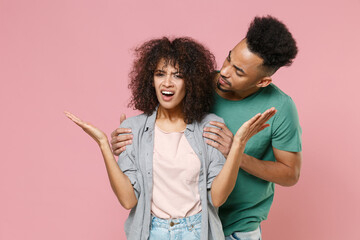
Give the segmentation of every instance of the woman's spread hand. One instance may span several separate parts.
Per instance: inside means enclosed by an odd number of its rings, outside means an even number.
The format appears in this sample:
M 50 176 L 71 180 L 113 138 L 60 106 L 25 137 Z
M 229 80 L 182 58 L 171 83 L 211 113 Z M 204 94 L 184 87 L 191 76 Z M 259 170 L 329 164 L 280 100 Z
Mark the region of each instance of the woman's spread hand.
M 243 124 L 238 130 L 234 137 L 234 141 L 245 143 L 253 136 L 264 129 L 270 126 L 270 125 L 265 123 L 272 117 L 273 117 L 277 110 L 273 107 L 265 111 L 264 113 L 255 115 L 255 116 Z
M 108 139 L 105 133 L 104 133 L 100 130 L 94 126 L 90 124 L 83 121 L 77 117 L 73 114 L 69 112 L 66 111 L 64 112 L 67 117 L 80 127 L 98 143 L 98 145 L 108 143 Z

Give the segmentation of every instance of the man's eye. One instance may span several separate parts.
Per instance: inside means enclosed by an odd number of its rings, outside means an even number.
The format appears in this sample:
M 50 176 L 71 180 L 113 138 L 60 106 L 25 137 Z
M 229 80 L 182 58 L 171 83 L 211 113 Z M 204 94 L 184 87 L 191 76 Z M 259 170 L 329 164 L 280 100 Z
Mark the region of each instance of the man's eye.
M 232 51 L 229 51 L 229 53 L 226 59 L 228 59 L 226 60 L 230 62 L 231 60 L 230 56 L 231 52 Z

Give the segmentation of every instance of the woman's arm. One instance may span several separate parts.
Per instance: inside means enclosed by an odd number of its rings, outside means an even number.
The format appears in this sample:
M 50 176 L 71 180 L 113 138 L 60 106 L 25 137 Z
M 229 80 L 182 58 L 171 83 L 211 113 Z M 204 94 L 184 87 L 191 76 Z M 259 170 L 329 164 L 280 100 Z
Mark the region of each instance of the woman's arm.
M 68 112 L 64 112 L 66 116 L 79 126 L 89 135 L 95 140 L 100 148 L 105 164 L 111 186 L 114 192 L 122 206 L 126 209 L 130 209 L 137 205 L 137 199 L 135 194 L 134 189 L 128 177 L 122 172 L 117 163 L 112 153 L 108 140 L 107 136 L 100 130 L 90 124 L 83 121 L 78 118 L 74 115 Z
M 222 169 L 213 181 L 211 189 L 211 196 L 212 202 L 215 207 L 219 207 L 225 202 L 232 191 L 235 185 L 238 174 L 239 168 L 241 164 L 243 155 L 247 141 L 253 136 L 264 129 L 269 126 L 269 124 L 265 124 L 276 112 L 275 108 L 272 108 L 265 111 L 264 113 L 256 115 L 241 126 L 235 135 L 233 141 L 231 148 L 226 161 Z

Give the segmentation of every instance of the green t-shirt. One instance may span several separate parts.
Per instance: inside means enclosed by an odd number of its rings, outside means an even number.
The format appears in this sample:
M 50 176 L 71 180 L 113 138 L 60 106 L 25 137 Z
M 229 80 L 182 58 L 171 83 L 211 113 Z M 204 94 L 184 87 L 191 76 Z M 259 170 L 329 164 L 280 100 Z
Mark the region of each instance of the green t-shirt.
M 292 99 L 273 84 L 261 89 L 252 95 L 242 100 L 236 101 L 226 100 L 215 93 L 215 103 L 212 112 L 223 118 L 228 128 L 235 134 L 241 125 L 255 115 L 273 107 L 277 109 L 275 116 L 268 121 L 269 127 L 252 137 L 248 142 L 245 149 L 245 153 L 258 159 L 266 161 L 276 161 L 273 152 L 273 147 L 283 151 L 297 152 L 301 152 L 301 129 L 296 108 Z M 272 203 L 274 194 L 274 183 L 269 182 L 256 177 L 240 169 L 238 175 L 235 187 L 226 202 L 219 208 L 219 213 L 223 226 L 226 237 L 234 232 L 248 232 L 257 229 L 261 221 L 266 219 Z

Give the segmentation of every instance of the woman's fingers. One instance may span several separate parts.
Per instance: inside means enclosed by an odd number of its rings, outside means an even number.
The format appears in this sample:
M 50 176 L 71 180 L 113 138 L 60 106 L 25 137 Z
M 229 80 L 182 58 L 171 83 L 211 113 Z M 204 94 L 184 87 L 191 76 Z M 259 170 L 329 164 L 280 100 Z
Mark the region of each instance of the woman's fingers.
M 270 118 L 274 116 L 277 111 L 274 107 L 270 109 L 269 109 L 266 111 L 265 111 L 263 115 L 264 115 L 264 119 L 263 122 L 267 122 Z
M 252 118 L 243 124 L 239 129 L 236 134 L 238 138 L 239 139 L 243 141 L 247 141 L 253 136 L 259 132 L 271 125 L 265 123 L 272 117 L 273 117 L 276 112 L 276 108 L 271 108 L 261 113 L 263 114 L 257 114 Z
M 263 116 L 261 115 L 263 114 L 259 113 L 257 114 L 246 122 L 243 124 L 246 124 L 250 126 L 251 126 L 257 122 L 258 122 L 258 120 Z
M 261 131 L 270 126 L 270 124 L 265 124 L 263 125 L 259 128 L 258 128 L 256 133 L 255 134 Z
M 83 121 L 70 112 L 64 111 L 65 115 L 76 124 L 79 126 L 89 135 L 99 144 L 102 142 L 107 141 L 107 136 L 99 129 L 94 126 Z
M 69 112 L 65 111 L 64 110 L 65 115 L 72 120 L 80 123 L 82 122 L 81 119 L 80 119 L 73 114 Z
M 273 106 L 273 108 L 271 108 L 262 113 L 260 117 L 259 117 L 254 121 L 253 122 L 254 126 L 256 127 L 260 127 L 266 123 L 271 117 L 273 117 L 276 112 L 276 110 Z
M 71 120 L 79 126 L 83 128 L 86 127 L 87 124 L 73 114 L 69 112 L 65 111 L 64 110 L 65 115 Z

